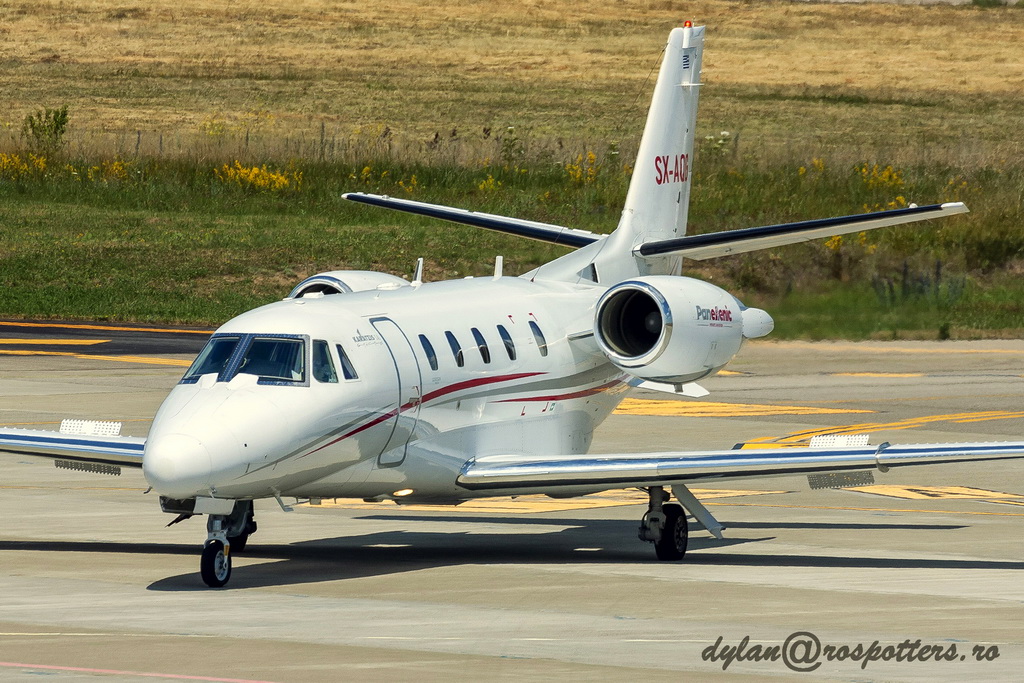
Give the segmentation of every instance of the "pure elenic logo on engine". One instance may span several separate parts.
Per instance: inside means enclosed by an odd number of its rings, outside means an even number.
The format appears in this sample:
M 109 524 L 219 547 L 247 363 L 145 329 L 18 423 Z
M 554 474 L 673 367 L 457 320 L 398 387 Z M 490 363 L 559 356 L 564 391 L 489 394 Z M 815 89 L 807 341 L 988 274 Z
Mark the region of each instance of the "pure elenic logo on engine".
M 698 305 L 696 307 L 696 319 L 700 321 L 732 322 L 733 319 L 731 310 L 727 308 L 704 308 Z

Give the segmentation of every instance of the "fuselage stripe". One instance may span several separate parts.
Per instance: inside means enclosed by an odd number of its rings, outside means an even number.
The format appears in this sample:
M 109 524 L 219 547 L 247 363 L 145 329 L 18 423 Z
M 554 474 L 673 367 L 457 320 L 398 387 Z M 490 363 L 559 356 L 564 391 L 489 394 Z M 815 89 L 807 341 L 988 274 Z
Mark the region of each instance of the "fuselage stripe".
M 483 377 L 460 382 L 429 392 L 422 397 L 421 402 L 425 403 L 442 396 L 462 390 L 490 384 L 514 380 L 548 374 L 544 372 L 529 372 L 527 373 L 520 373 L 490 377 Z M 407 407 L 403 405 L 403 410 Z M 416 404 L 407 404 L 409 406 Z
M 424 395 L 419 402 L 410 402 L 381 415 L 358 427 L 306 453 L 302 457 L 306 457 L 379 424 L 420 404 L 454 392 L 483 385 L 508 381 L 546 374 L 542 372 L 530 372 L 490 377 L 484 377 L 460 382 L 435 390 Z
M 552 395 L 506 399 L 495 402 L 499 403 L 516 402 L 538 402 L 542 401 L 549 402 L 579 398 L 590 396 L 607 391 L 623 383 L 620 378 L 599 386 L 568 393 Z

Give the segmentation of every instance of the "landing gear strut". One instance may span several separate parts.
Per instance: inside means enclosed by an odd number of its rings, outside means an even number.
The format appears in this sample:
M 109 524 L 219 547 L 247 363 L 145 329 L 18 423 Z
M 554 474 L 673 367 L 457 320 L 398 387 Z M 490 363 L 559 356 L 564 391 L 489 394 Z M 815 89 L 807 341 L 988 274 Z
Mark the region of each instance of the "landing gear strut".
M 244 552 L 249 536 L 257 531 L 257 524 L 254 519 L 254 515 L 252 501 L 239 501 L 236 505 L 236 510 L 238 505 L 245 505 L 246 509 L 244 516 L 244 522 L 239 533 L 234 534 L 233 529 L 229 531 L 228 540 L 231 546 L 233 552 Z
M 664 561 L 676 561 L 684 558 L 688 541 L 688 529 L 686 515 L 681 505 L 674 503 L 666 503 L 669 497 L 668 493 L 661 487 L 652 487 L 648 489 L 649 499 L 649 509 L 642 519 L 637 535 L 642 540 L 654 543 L 657 559 Z
M 201 556 L 200 569 L 201 577 L 206 585 L 213 588 L 223 587 L 231 577 L 231 550 L 243 550 L 250 534 L 256 532 L 256 524 L 253 517 L 252 501 L 236 501 L 230 515 L 210 515 L 207 522 L 208 536 Z
M 725 527 L 713 517 L 706 507 L 682 483 L 671 486 L 672 495 L 682 504 L 668 503 L 669 495 L 662 486 L 654 486 L 647 489 L 649 497 L 649 507 L 641 522 L 638 534 L 641 540 L 654 543 L 657 559 L 665 561 L 675 561 L 683 558 L 687 548 L 688 537 L 687 512 L 693 516 L 699 525 L 703 527 L 719 540 L 723 539 L 722 531 Z

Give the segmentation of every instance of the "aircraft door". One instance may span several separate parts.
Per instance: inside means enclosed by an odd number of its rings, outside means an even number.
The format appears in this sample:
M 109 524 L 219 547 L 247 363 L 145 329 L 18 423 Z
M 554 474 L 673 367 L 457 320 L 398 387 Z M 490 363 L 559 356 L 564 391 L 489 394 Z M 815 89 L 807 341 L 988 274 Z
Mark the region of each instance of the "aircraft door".
M 422 395 L 422 382 L 419 364 L 408 338 L 398 325 L 389 318 L 375 318 L 370 321 L 385 342 L 393 359 L 398 380 L 397 412 L 389 421 L 393 428 L 391 436 L 378 459 L 378 467 L 391 467 L 399 465 L 404 461 L 407 445 L 416 428 Z

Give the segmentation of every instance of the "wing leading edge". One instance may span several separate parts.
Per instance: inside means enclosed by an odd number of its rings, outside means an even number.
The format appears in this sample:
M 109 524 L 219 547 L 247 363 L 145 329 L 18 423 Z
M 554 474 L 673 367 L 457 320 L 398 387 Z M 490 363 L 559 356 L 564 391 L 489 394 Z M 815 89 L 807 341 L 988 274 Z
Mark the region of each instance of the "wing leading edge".
M 617 488 L 685 484 L 696 480 L 753 478 L 765 476 L 802 474 L 895 467 L 1024 458 L 1024 442 L 926 444 L 741 450 L 669 453 L 605 454 L 541 457 L 507 456 L 484 456 L 467 461 L 457 480 L 460 486 L 470 490 L 505 489 L 539 489 L 561 487 L 598 487 Z
M 346 193 L 341 196 L 345 199 L 360 203 L 497 231 L 522 236 L 565 246 L 579 248 L 603 239 L 605 235 L 540 222 L 518 219 L 415 201 L 363 193 Z
M 672 254 L 695 260 L 700 260 L 782 246 L 820 238 L 846 234 L 969 212 L 968 208 L 961 202 L 921 206 L 911 206 L 907 208 L 830 218 L 693 235 L 642 244 L 633 251 L 637 256 L 648 257 Z
M 14 429 L 1 429 L 0 434 L 0 452 L 41 457 L 81 464 L 81 469 L 90 469 L 88 465 L 142 467 L 145 438 L 136 437 L 75 435 L 49 431 Z

